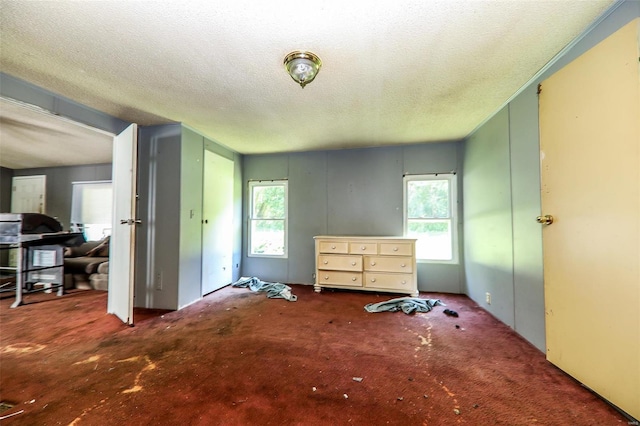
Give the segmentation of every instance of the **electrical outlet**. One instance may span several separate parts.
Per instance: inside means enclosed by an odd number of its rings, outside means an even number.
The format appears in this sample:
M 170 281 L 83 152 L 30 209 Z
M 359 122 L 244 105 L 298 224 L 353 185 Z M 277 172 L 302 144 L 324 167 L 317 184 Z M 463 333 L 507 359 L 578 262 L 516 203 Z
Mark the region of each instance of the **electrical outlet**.
M 486 303 L 489 305 L 491 305 L 491 293 L 487 292 L 486 293 Z
M 154 282 L 155 280 L 155 289 L 160 291 L 161 289 L 162 291 L 162 273 L 161 271 L 157 271 L 155 275 Z

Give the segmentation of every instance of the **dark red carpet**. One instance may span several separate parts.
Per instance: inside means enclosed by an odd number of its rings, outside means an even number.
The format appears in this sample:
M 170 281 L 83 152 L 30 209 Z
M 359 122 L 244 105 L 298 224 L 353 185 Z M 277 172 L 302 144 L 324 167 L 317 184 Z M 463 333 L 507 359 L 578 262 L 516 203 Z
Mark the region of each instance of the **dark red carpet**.
M 366 313 L 363 305 L 398 296 L 324 290 L 316 295 L 311 286 L 292 286 L 298 302 L 266 298 L 263 294 L 227 287 L 178 312 L 137 311 L 137 326 L 128 328 L 106 312 L 106 293 L 80 290 L 59 298 L 49 294 L 27 296 L 28 305 L 9 310 L 10 298 L 0 300 L 0 400 L 14 406 L 1 412 L 0 417 L 23 411 L 2 421 L 2 425 L 381 425 L 627 425 L 627 420 L 599 398 L 545 360 L 544 355 L 463 295 L 421 294 L 422 298 L 439 298 L 460 315 L 458 319 L 445 315 L 441 306 L 428 313 L 409 316 L 402 313 Z

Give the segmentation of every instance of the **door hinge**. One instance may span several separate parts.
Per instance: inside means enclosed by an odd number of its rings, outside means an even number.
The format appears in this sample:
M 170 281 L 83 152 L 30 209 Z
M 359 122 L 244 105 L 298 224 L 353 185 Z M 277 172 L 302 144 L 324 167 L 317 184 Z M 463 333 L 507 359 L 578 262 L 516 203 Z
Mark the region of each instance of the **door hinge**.
M 540 84 L 538 84 L 537 89 L 537 94 L 539 95 L 542 91 L 542 85 Z

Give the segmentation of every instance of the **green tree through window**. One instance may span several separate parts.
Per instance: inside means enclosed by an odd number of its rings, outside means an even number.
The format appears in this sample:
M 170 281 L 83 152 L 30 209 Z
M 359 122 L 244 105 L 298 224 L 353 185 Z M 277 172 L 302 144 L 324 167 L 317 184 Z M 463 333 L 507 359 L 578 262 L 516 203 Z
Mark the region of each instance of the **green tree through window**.
M 456 256 L 455 231 L 455 195 L 455 175 L 451 174 L 440 175 L 407 176 L 404 181 L 405 185 L 405 236 L 417 239 L 416 254 L 418 259 L 436 261 L 455 261 Z
M 287 191 L 287 181 L 270 181 L 268 182 L 250 182 L 251 204 L 251 211 L 249 231 L 250 249 L 249 255 L 260 256 L 286 257 Z

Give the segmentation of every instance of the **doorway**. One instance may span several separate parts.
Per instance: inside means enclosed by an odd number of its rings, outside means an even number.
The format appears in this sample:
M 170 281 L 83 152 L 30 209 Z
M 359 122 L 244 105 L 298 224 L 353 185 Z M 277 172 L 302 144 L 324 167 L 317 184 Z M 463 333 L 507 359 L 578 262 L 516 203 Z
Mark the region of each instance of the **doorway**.
M 37 176 L 15 176 L 12 180 L 13 187 L 11 205 L 11 212 L 21 213 L 64 214 L 64 208 L 59 203 L 46 206 L 46 184 L 55 191 L 68 184 L 69 204 L 67 208 L 71 209 L 71 194 L 72 182 L 76 178 L 69 173 L 59 173 L 52 168 L 112 164 L 114 212 L 113 223 L 123 228 L 123 237 L 118 237 L 113 229 L 110 244 L 110 254 L 117 253 L 117 257 L 110 257 L 109 277 L 118 276 L 119 287 L 115 289 L 109 284 L 109 299 L 107 311 L 115 314 L 125 322 L 132 323 L 132 295 L 133 275 L 129 270 L 134 264 L 132 256 L 134 240 L 135 216 L 135 165 L 137 126 L 132 124 L 114 139 L 114 134 L 65 118 L 36 106 L 0 97 L 0 119 L 3 124 L 3 139 L 0 150 L 0 166 L 10 169 L 44 169 L 46 174 Z M 124 162 L 117 158 L 118 151 L 124 153 Z M 123 188 L 123 197 L 117 197 L 118 187 Z M 57 191 L 58 201 L 65 198 Z M 51 212 L 57 207 L 56 213 Z

